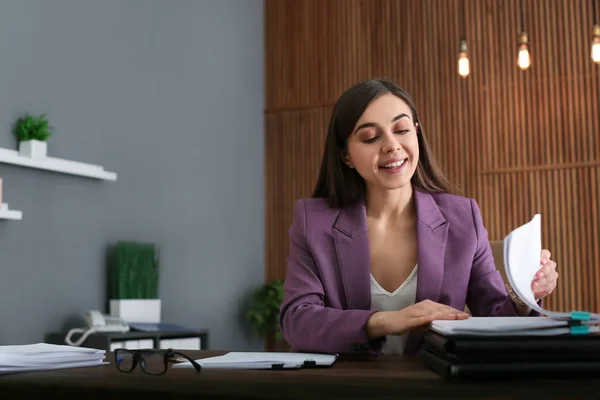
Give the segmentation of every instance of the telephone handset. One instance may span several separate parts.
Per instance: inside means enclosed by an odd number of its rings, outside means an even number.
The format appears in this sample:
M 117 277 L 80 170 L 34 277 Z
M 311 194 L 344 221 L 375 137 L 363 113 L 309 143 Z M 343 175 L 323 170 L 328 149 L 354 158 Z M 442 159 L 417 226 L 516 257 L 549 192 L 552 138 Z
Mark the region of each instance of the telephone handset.
M 91 310 L 86 313 L 85 317 L 88 327 L 87 329 L 81 328 L 74 328 L 70 330 L 65 338 L 65 342 L 69 345 L 74 346 L 80 346 L 87 338 L 90 334 L 98 332 L 127 332 L 130 330 L 129 326 L 125 321 L 118 317 L 110 316 L 101 314 L 99 311 Z M 81 334 L 80 338 L 75 341 L 71 339 L 73 335 L 78 333 Z

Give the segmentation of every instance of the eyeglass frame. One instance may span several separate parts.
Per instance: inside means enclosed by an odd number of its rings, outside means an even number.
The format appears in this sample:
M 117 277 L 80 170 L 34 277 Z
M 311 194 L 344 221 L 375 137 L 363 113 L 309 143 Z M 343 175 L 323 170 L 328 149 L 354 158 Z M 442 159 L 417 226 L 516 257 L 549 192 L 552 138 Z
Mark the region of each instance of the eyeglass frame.
M 168 370 L 168 363 L 181 361 L 176 356 L 180 356 L 189 361 L 198 373 L 202 368 L 196 361 L 184 354 L 171 348 L 167 349 L 133 349 L 119 348 L 114 350 L 115 365 L 118 371 L 124 373 L 132 372 L 139 364 L 141 369 L 145 374 L 157 376 L 165 374 Z M 142 360 L 142 353 L 158 354 L 162 354 L 164 362 L 164 370 L 160 373 L 151 373 L 147 371 Z M 119 352 L 126 352 L 132 354 L 133 360 L 133 364 L 130 370 L 126 371 L 120 369 L 117 358 Z

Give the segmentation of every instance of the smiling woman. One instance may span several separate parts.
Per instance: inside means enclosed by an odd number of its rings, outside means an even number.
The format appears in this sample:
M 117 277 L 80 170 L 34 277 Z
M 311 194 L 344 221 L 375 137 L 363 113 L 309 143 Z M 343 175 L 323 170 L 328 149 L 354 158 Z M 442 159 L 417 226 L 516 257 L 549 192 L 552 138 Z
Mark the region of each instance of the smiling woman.
M 370 80 L 357 84 L 343 93 L 334 108 L 329 126 L 320 173 L 312 198 L 295 202 L 293 220 L 290 230 L 290 250 L 280 315 L 281 332 L 294 350 L 333 353 L 362 352 L 390 354 L 413 354 L 418 348 L 423 328 L 436 319 L 468 319 L 464 310 L 467 305 L 474 316 L 537 315 L 515 302 L 507 292 L 501 276 L 495 266 L 486 230 L 476 200 L 452 194 L 452 186 L 434 160 L 415 106 L 407 93 L 391 81 Z M 556 285 L 555 264 L 545 251 L 540 257 L 540 273 L 532 286 L 539 299 L 549 294 Z

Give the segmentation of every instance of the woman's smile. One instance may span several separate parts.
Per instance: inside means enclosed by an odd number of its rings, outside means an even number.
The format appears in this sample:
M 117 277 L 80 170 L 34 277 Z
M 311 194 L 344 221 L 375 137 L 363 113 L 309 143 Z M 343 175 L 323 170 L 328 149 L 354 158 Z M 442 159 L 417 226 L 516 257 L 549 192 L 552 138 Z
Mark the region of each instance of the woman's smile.
M 378 165 L 378 170 L 387 174 L 395 175 L 400 173 L 405 170 L 408 163 L 408 158 L 406 157 L 404 158 L 396 158 L 385 162 Z

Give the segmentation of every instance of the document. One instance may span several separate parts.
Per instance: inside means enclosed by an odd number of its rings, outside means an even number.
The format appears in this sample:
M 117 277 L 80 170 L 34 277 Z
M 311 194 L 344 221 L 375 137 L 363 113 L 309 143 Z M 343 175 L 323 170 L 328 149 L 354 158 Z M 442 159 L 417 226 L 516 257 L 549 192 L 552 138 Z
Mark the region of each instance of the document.
M 566 320 L 559 320 L 546 317 L 520 317 L 471 317 L 465 320 L 441 320 L 433 321 L 430 326 L 432 331 L 448 336 L 462 335 L 491 336 L 551 336 L 573 334 L 573 329 Z M 595 333 L 600 332 L 600 326 L 586 324 L 585 329 L 580 333 Z
M 493 336 L 518 335 L 527 335 L 542 336 L 566 334 L 586 334 L 600 331 L 600 315 L 584 311 L 562 312 L 555 312 L 544 309 L 537 304 L 531 285 L 537 273 L 541 267 L 541 216 L 537 213 L 532 220 L 509 233 L 504 240 L 504 266 L 507 278 L 516 295 L 532 309 L 540 313 L 544 317 L 471 317 L 465 320 L 434 321 L 429 325 L 432 330 L 443 335 L 489 335 Z M 571 324 L 574 320 L 577 324 Z
M 0 346 L 0 374 L 20 372 L 36 371 L 104 365 L 109 363 L 105 361 L 105 350 L 41 343 L 35 344 L 4 346 Z
M 338 354 L 324 354 L 281 352 L 230 352 L 224 355 L 195 360 L 202 368 L 211 369 L 290 369 L 316 367 L 329 367 L 338 359 Z M 173 365 L 173 368 L 193 368 L 190 362 L 187 361 Z

